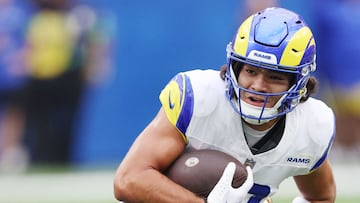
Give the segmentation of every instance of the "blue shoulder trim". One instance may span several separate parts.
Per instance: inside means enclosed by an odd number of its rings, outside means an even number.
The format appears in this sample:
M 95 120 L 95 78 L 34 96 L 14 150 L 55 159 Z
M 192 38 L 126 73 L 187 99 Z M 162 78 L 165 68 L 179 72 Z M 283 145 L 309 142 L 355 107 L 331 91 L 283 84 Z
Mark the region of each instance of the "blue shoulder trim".
M 192 87 L 190 79 L 186 74 L 179 74 L 180 77 L 176 77 L 175 79 L 177 83 L 179 86 L 181 94 L 180 99 L 181 97 L 181 106 L 182 106 L 180 114 L 178 120 L 176 124 L 176 127 L 185 135 L 187 129 L 191 120 L 193 112 L 194 100 L 194 96 Z

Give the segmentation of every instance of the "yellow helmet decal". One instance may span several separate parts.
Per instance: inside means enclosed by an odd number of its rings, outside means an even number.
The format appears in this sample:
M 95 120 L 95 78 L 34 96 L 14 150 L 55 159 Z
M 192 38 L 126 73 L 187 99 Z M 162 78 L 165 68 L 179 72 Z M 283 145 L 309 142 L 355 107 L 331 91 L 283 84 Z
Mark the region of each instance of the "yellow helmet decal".
M 246 53 L 248 46 L 250 32 L 252 20 L 253 20 L 253 16 L 251 16 L 245 20 L 239 28 L 238 30 L 234 44 L 234 49 L 235 53 L 240 54 L 238 55 L 246 56 Z
M 311 31 L 308 27 L 303 27 L 297 31 L 289 41 L 283 53 L 281 58 L 280 65 L 289 66 L 295 66 L 299 65 L 302 59 L 305 52 L 306 48 L 312 45 L 315 45 L 315 43 L 312 32 Z

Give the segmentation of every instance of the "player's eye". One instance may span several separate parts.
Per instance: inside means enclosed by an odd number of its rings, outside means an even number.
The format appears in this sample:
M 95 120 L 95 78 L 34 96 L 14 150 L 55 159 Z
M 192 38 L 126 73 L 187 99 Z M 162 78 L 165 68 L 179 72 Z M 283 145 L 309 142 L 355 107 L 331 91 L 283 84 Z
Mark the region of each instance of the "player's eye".
M 246 67 L 245 66 L 244 71 L 250 75 L 254 75 L 258 72 L 260 72 L 256 69 L 258 68 Z
M 283 76 L 275 75 L 271 75 L 268 77 L 272 80 L 279 80 L 279 81 L 287 79 Z

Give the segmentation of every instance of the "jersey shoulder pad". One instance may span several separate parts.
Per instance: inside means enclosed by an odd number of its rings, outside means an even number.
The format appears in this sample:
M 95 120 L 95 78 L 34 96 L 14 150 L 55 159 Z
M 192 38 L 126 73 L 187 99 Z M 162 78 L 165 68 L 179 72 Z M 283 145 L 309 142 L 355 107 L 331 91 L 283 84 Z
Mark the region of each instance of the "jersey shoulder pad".
M 171 80 L 162 91 L 159 98 L 170 122 L 184 134 L 185 133 L 190 122 L 193 116 L 200 117 L 206 115 L 214 109 L 218 101 L 219 97 L 224 96 L 224 84 L 219 75 L 219 71 L 211 70 L 200 70 L 195 70 L 179 73 L 174 77 Z
M 165 87 L 161 92 L 159 98 L 163 108 L 169 120 L 173 125 L 179 129 L 181 133 L 185 134 L 187 128 L 189 123 L 192 116 L 194 99 L 193 95 L 193 91 L 190 79 L 185 73 L 181 72 L 174 76 Z
M 226 100 L 225 93 L 225 86 L 224 82 L 220 77 L 220 72 L 216 70 L 209 69 L 207 70 L 195 70 L 187 73 L 191 79 L 192 86 L 194 94 L 194 115 L 198 117 L 203 117 L 208 115 L 214 111 L 218 104 L 220 100 Z
M 319 136 L 312 136 L 313 139 L 318 142 L 323 142 L 324 140 L 322 139 L 328 140 L 332 139 L 331 138 L 335 133 L 335 116 L 331 108 L 328 107 L 325 103 L 320 100 L 313 98 L 309 98 L 304 104 L 304 108 L 303 110 L 304 118 L 313 131 L 313 133 Z
M 306 102 L 300 105 L 299 106 L 300 113 L 303 121 L 306 127 L 305 133 L 306 131 L 308 139 L 312 140 L 312 142 L 319 153 L 318 156 L 318 161 L 313 166 L 311 170 L 312 171 L 320 166 L 327 157 L 333 143 L 335 136 L 335 116 L 331 108 L 330 108 L 323 102 L 314 98 L 309 98 Z

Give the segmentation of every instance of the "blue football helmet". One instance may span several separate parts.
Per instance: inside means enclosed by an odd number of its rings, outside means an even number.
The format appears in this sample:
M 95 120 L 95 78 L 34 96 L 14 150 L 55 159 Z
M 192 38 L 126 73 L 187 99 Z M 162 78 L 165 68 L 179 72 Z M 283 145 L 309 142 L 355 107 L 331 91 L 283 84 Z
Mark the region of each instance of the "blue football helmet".
M 310 29 L 304 21 L 302 17 L 295 13 L 286 9 L 273 7 L 263 10 L 247 18 L 239 27 L 236 34 L 231 42 L 227 45 L 227 70 L 225 76 L 225 80 L 227 83 L 226 95 L 232 106 L 242 117 L 246 121 L 255 125 L 260 125 L 291 111 L 299 104 L 301 98 L 306 95 L 306 85 L 310 77 L 311 72 L 315 72 L 316 66 L 315 60 L 316 56 L 315 40 Z M 245 63 L 256 67 L 293 74 L 294 81 L 289 89 L 284 92 L 271 93 L 257 92 L 241 87 L 238 83 L 238 78 L 240 70 Z M 265 97 L 265 101 L 263 107 L 253 106 L 241 100 L 240 95 L 241 90 L 247 92 Z M 266 102 L 272 96 L 281 96 L 280 100 L 271 108 L 265 108 Z

